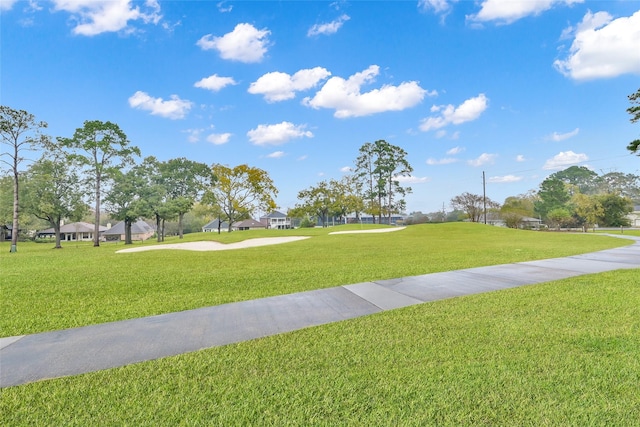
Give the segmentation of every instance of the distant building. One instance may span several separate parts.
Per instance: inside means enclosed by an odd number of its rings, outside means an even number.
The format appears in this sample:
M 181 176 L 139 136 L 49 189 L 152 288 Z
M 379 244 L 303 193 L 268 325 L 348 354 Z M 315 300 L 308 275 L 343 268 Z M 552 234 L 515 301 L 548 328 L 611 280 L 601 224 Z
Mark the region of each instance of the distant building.
M 218 230 L 223 231 L 228 231 L 229 227 L 228 223 L 224 221 L 220 221 L 219 219 L 215 219 L 204 226 L 202 227 L 202 231 L 205 232 L 218 232 Z
M 148 239 L 155 234 L 155 229 L 143 220 L 139 220 L 131 224 L 131 239 L 135 241 L 143 241 Z M 121 221 L 110 228 L 102 232 L 101 235 L 105 241 L 125 241 L 125 222 Z
M 77 222 L 73 223 L 62 225 L 60 229 L 61 241 L 92 241 L 94 237 L 94 225 L 86 222 Z M 55 232 L 53 228 L 49 228 L 37 232 L 35 237 L 42 238 L 55 238 Z M 99 226 L 100 233 L 107 230 L 107 227 L 103 226 Z
M 292 228 L 291 218 L 281 212 L 277 211 L 274 211 L 260 218 L 260 222 L 264 224 L 266 228 L 273 229 L 288 229 Z
M 243 221 L 237 222 L 232 225 L 232 230 L 244 231 L 248 230 L 261 229 L 265 229 L 268 227 L 264 223 L 257 221 L 253 219 L 248 219 Z

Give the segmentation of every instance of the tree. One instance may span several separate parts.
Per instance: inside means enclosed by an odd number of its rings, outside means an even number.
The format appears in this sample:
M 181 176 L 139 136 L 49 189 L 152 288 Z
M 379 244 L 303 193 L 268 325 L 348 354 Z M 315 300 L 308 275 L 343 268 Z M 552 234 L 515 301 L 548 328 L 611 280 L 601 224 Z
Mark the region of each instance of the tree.
M 621 196 L 626 197 L 637 203 L 640 203 L 640 176 L 632 174 L 626 174 L 619 172 L 611 172 L 601 176 L 599 181 L 600 185 L 599 194 L 618 194 Z
M 549 225 L 555 226 L 558 230 L 562 227 L 570 224 L 572 220 L 572 217 L 570 212 L 567 208 L 563 207 L 558 207 L 560 208 L 555 208 L 548 212 L 547 217 L 548 221 L 552 224 Z
M 473 222 L 479 222 L 483 216 L 484 212 L 485 198 L 482 196 L 466 192 L 451 199 L 451 207 L 455 210 L 460 210 L 464 212 L 469 220 Z M 493 209 L 499 208 L 499 204 L 487 198 L 486 201 L 486 206 Z
M 54 230 L 55 236 L 55 249 L 61 248 L 60 228 L 62 220 L 66 218 L 76 222 L 84 215 L 88 208 L 84 201 L 84 192 L 78 187 L 79 177 L 73 168 L 60 153 L 48 153 L 30 167 L 26 174 L 24 210 L 39 218 L 48 222 Z
M 160 174 L 160 184 L 166 189 L 166 193 L 178 217 L 178 235 L 181 240 L 183 237 L 183 220 L 184 214 L 190 211 L 200 195 L 204 192 L 208 185 L 212 185 L 215 181 L 211 168 L 206 164 L 188 160 L 185 158 L 177 158 L 159 164 Z
M 583 166 L 572 166 L 568 168 L 550 175 L 549 179 L 556 179 L 570 185 L 567 189 L 577 188 L 580 193 L 585 194 L 593 194 L 597 193 L 600 181 L 600 178 L 597 173 Z
M 365 197 L 369 202 L 369 213 L 377 216 L 380 223 L 383 213 L 387 215 L 390 221 L 392 213 L 399 212 L 404 209 L 405 203 L 402 197 L 411 192 L 411 187 L 401 187 L 398 177 L 409 177 L 413 169 L 406 159 L 407 153 L 401 148 L 388 143 L 384 140 L 378 140 L 373 143 L 365 143 L 360 149 L 360 155 L 356 160 L 356 175 L 364 182 L 365 190 Z
M 513 228 L 519 228 L 521 225 L 525 217 L 532 217 L 534 214 L 534 198 L 530 195 L 523 195 L 508 197 L 504 202 L 500 210 L 500 215 L 508 227 Z
M 566 187 L 564 182 L 559 179 L 548 177 L 540 184 L 540 188 L 538 192 L 538 199 L 534 204 L 534 211 L 544 219 L 548 219 L 548 213 L 555 209 L 563 208 L 570 199 L 570 195 Z
M 57 138 L 60 146 L 71 151 L 68 158 L 88 167 L 91 181 L 95 191 L 95 215 L 94 246 L 99 246 L 100 239 L 99 232 L 102 189 L 102 185 L 117 171 L 128 165 L 133 164 L 133 155 L 140 155 L 139 147 L 131 146 L 126 135 L 117 124 L 95 120 L 93 121 L 85 121 L 83 127 L 76 130 L 72 138 Z
M 148 211 L 148 202 L 145 198 L 145 193 L 149 188 L 146 184 L 144 175 L 141 167 L 135 167 L 126 172 L 114 171 L 110 174 L 113 183 L 109 192 L 105 198 L 105 203 L 113 218 L 124 222 L 125 240 L 125 245 L 132 244 L 132 234 L 131 232 L 132 224 L 136 221 Z
M 269 212 L 276 209 L 275 198 L 278 192 L 267 172 L 261 169 L 243 164 L 232 168 L 216 163 L 212 168 L 213 175 L 217 178 L 215 185 L 210 186 L 202 200 L 210 204 L 214 204 L 218 206 L 228 222 L 229 226 L 228 231 L 232 231 L 232 225 L 242 215 L 250 215 L 257 210 Z
M 577 216 L 585 231 L 588 227 L 597 225 L 604 216 L 604 209 L 597 197 L 579 193 L 572 196 L 571 203 Z
M 626 227 L 630 225 L 630 221 L 627 215 L 633 211 L 633 205 L 632 200 L 618 194 L 611 193 L 607 194 L 596 195 L 596 198 L 603 208 L 603 213 L 600 225 L 607 227 Z
M 0 106 L 0 131 L 1 143 L 8 146 L 7 151 L 3 151 L 0 157 L 3 163 L 10 167 L 13 180 L 12 236 L 10 252 L 17 252 L 17 244 L 19 229 L 19 166 L 25 160 L 23 156 L 24 151 L 31 151 L 43 147 L 49 143 L 49 137 L 41 133 L 43 129 L 47 128 L 47 123 L 43 121 L 38 122 L 33 115 L 23 110 L 16 110 L 6 106 Z M 4 160 L 6 156 L 9 160 Z
M 626 110 L 631 116 L 630 123 L 635 123 L 640 121 L 640 88 L 635 93 L 628 96 L 629 101 L 633 104 Z M 627 147 L 628 150 L 635 154 L 640 155 L 640 139 L 636 139 L 630 143 Z
M 327 218 L 329 213 L 333 210 L 335 210 L 335 200 L 334 195 L 328 182 L 326 181 L 322 181 L 316 185 L 300 191 L 297 196 L 303 203 L 295 205 L 294 212 L 304 212 L 308 214 L 316 216 L 322 223 L 323 228 L 327 226 Z

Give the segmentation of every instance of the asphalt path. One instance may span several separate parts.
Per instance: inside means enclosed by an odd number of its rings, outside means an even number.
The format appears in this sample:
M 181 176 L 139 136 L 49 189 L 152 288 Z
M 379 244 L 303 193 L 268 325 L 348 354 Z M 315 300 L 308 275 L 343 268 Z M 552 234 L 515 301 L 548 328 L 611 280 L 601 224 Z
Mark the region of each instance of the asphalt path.
M 640 268 L 640 237 L 627 236 L 636 241 L 629 246 L 569 257 L 482 267 L 394 279 L 354 284 L 160 315 L 16 337 L 0 338 L 0 387 L 9 387 L 48 379 L 81 374 L 259 338 L 437 300 L 562 279 L 581 275 L 615 270 Z

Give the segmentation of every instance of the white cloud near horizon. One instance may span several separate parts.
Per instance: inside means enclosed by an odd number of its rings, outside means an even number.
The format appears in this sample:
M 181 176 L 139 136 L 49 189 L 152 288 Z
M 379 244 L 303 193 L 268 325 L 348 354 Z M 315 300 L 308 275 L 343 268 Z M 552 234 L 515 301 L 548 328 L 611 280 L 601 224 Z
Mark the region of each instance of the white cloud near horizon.
M 428 177 L 417 177 L 412 175 L 410 176 L 395 176 L 394 179 L 403 184 L 420 184 L 430 182 L 431 179 Z
M 564 76 L 577 80 L 585 80 L 601 78 L 610 78 L 625 74 L 640 74 L 640 11 L 635 12 L 632 16 L 615 19 L 606 12 L 598 12 L 594 14 L 589 11 L 584 17 L 582 21 L 576 28 L 570 27 L 563 32 L 563 37 L 574 37 L 568 56 L 564 59 L 555 60 L 553 66 Z
M 223 145 L 229 142 L 230 139 L 232 135 L 231 133 L 227 133 L 215 134 L 215 133 L 207 136 L 206 140 L 211 143 L 215 145 Z
M 521 181 L 524 178 L 520 176 L 510 175 L 507 175 L 503 176 L 499 176 L 489 177 L 486 182 L 493 183 L 510 183 L 517 182 Z
M 263 95 L 266 102 L 276 102 L 294 98 L 296 92 L 310 89 L 318 85 L 322 81 L 332 74 L 323 67 L 316 67 L 311 69 L 304 69 L 300 70 L 293 75 L 282 72 L 271 72 L 263 75 L 250 85 L 248 92 L 252 94 L 256 94 Z
M 290 122 L 284 121 L 278 124 L 268 125 L 260 124 L 258 127 L 247 132 L 250 141 L 255 145 L 261 146 L 266 145 L 280 145 L 285 143 L 292 139 L 303 138 L 311 138 L 314 136 L 312 132 L 305 130 L 306 125 L 295 125 Z
M 64 11 L 72 15 L 72 21 L 76 24 L 72 31 L 75 35 L 94 36 L 106 32 L 133 31 L 129 26 L 130 21 L 140 21 L 146 24 L 158 24 L 162 18 L 160 11 L 160 6 L 157 0 L 147 0 L 143 3 L 136 2 L 134 7 L 131 0 L 52 0 L 54 4 L 54 11 Z
M 194 87 L 206 89 L 215 92 L 217 92 L 229 85 L 236 85 L 237 83 L 233 78 L 229 77 L 221 77 L 216 74 L 210 76 L 202 79 L 195 83 Z
M 344 13 L 343 15 L 331 22 L 322 24 L 316 24 L 311 27 L 307 32 L 307 36 L 312 37 L 310 36 L 325 35 L 330 35 L 336 33 L 342 26 L 346 21 L 350 20 L 349 16 Z
M 202 50 L 216 50 L 220 53 L 221 58 L 246 63 L 253 63 L 261 61 L 266 53 L 269 41 L 268 36 L 272 33 L 266 29 L 258 30 L 253 25 L 246 23 L 241 23 L 236 25 L 233 31 L 222 36 L 218 37 L 208 34 L 200 38 L 196 43 Z
M 477 96 L 466 100 L 456 108 L 451 104 L 448 105 L 432 106 L 430 111 L 433 113 L 440 113 L 439 115 L 426 118 L 422 120 L 419 128 L 425 132 L 436 129 L 442 128 L 451 124 L 457 125 L 478 119 L 483 112 L 488 108 L 488 98 L 482 93 Z
M 322 108 L 335 109 L 334 117 L 339 118 L 360 117 L 388 111 L 401 111 L 414 106 L 421 102 L 425 95 L 431 95 L 435 92 L 428 93 L 420 87 L 417 81 L 404 82 L 397 86 L 389 85 L 384 85 L 379 89 L 374 89 L 368 92 L 361 93 L 362 86 L 374 81 L 379 72 L 379 66 L 373 65 L 363 71 L 355 74 L 346 79 L 334 76 L 330 78 L 314 96 L 304 98 L 303 105 L 316 109 Z
M 130 107 L 143 110 L 148 111 L 153 115 L 156 115 L 174 120 L 184 118 L 191 108 L 193 103 L 187 100 L 182 100 L 176 95 L 171 95 L 169 100 L 164 100 L 161 98 L 155 98 L 142 91 L 136 91 L 128 100 Z
M 474 22 L 485 22 L 496 21 L 502 24 L 510 24 L 518 20 L 528 16 L 536 16 L 558 5 L 565 5 L 570 6 L 577 3 L 581 3 L 585 0 L 483 0 L 481 4 L 481 8 L 479 12 L 473 15 L 468 15 L 467 19 Z
M 493 164 L 496 158 L 497 158 L 497 154 L 482 153 L 478 158 L 470 160 L 467 161 L 468 164 L 474 167 L 477 167 L 482 166 L 488 164 Z
M 543 169 L 548 170 L 558 170 L 563 169 L 567 167 L 588 161 L 588 156 L 583 153 L 576 153 L 572 151 L 567 151 L 565 152 L 561 152 L 552 158 L 547 160 L 543 166 Z
M 546 138 L 549 140 L 557 142 L 563 141 L 571 138 L 579 134 L 579 128 L 577 128 L 572 131 L 566 133 L 562 133 L 554 132 Z

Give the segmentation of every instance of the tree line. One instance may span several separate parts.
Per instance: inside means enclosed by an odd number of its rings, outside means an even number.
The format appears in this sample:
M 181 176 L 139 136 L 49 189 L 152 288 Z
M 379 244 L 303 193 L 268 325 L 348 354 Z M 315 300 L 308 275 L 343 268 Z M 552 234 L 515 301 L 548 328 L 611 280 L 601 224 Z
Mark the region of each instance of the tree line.
M 245 164 L 232 167 L 219 164 L 210 165 L 181 158 L 161 161 L 150 155 L 137 164 L 135 159 L 141 156 L 140 148 L 132 145 L 117 123 L 88 120 L 69 137 L 52 138 L 44 133 L 47 124 L 25 111 L 0 105 L 0 135 L 3 148 L 0 159 L 8 174 L 0 179 L 0 186 L 12 188 L 0 194 L 0 215 L 11 205 L 12 235 L 10 252 L 17 251 L 20 210 L 48 222 L 55 231 L 56 247 L 60 247 L 60 229 L 63 219 L 76 220 L 91 210 L 87 202 L 92 200 L 94 217 L 94 246 L 100 246 L 100 218 L 104 202 L 107 212 L 125 224 L 125 243 L 131 244 L 131 225 L 141 217 L 155 220 L 158 240 L 163 241 L 165 221 L 178 219 L 178 236 L 183 237 L 183 217 L 199 202 L 210 207 L 213 214 L 229 223 L 229 232 L 234 222 L 248 218 L 256 211 L 270 212 L 276 209 L 277 188 L 266 171 Z M 451 199 L 453 213 L 437 212 L 429 214 L 413 213 L 413 222 L 468 219 L 476 222 L 487 218 L 487 212 L 499 215 L 509 227 L 518 227 L 526 217 L 537 217 L 557 227 L 622 226 L 628 225 L 627 215 L 640 200 L 638 175 L 611 172 L 601 176 L 585 167 L 574 166 L 551 175 L 542 182 L 538 191 L 507 198 L 502 205 L 478 194 L 464 193 Z M 322 181 L 299 192 L 297 204 L 287 212 L 288 216 L 301 219 L 305 226 L 319 221 L 326 226 L 329 216 L 343 219 L 349 214 L 370 214 L 379 224 L 406 209 L 405 196 L 413 190 L 401 184 L 402 177 L 410 177 L 413 170 L 403 149 L 382 140 L 361 145 L 351 173 L 338 180 Z M 628 97 L 632 105 L 627 110 L 633 123 L 640 121 L 640 89 Z M 29 151 L 42 151 L 42 156 L 21 173 L 21 167 Z M 640 140 L 634 140 L 626 148 L 633 153 L 640 155 Z

